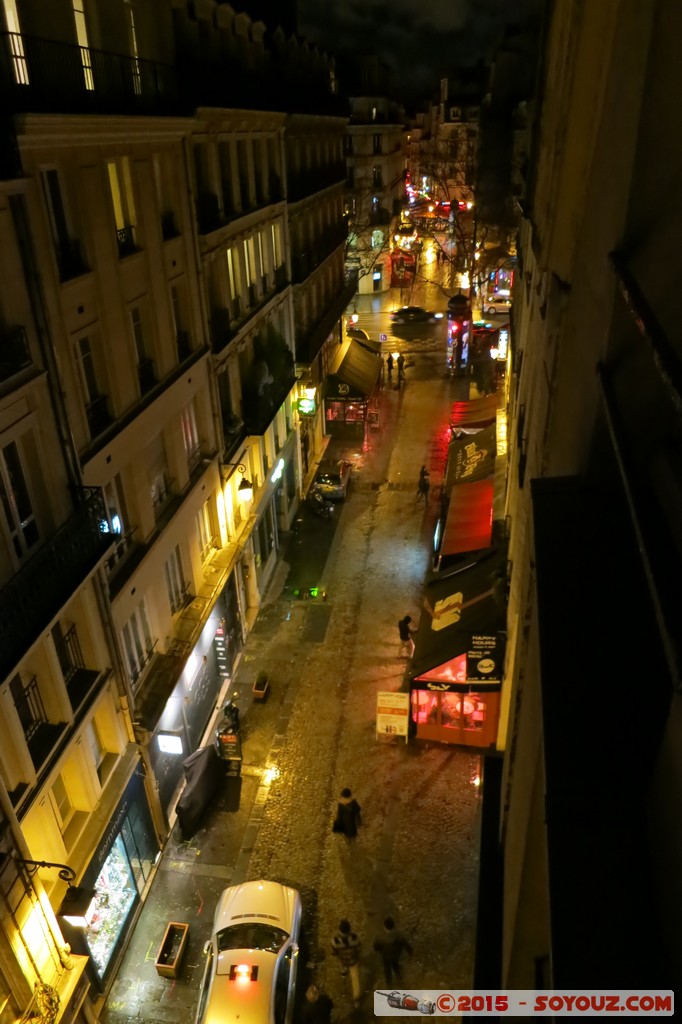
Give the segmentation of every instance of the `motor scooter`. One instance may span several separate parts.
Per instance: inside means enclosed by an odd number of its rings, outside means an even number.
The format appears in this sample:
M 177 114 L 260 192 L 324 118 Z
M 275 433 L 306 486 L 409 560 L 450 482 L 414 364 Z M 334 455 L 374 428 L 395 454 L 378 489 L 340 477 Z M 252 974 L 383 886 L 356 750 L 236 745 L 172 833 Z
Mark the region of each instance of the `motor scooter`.
M 317 488 L 312 487 L 305 501 L 306 505 L 317 515 L 325 519 L 329 519 L 333 510 L 333 504 L 325 499 L 321 493 Z
M 222 717 L 218 723 L 214 735 L 214 747 L 220 759 L 226 762 L 226 771 L 228 775 L 240 776 L 242 757 L 241 741 L 239 731 L 240 727 L 239 708 L 230 700 L 224 706 L 222 710 Z

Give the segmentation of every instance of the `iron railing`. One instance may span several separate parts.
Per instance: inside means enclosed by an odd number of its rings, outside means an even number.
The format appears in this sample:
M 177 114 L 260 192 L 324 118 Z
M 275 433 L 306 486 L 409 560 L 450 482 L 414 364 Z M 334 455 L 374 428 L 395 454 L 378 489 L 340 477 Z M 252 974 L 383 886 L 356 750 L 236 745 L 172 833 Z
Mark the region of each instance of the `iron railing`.
M 9 674 L 27 650 L 44 631 L 106 553 L 112 542 L 112 534 L 103 532 L 102 524 L 106 523 L 107 515 L 102 493 L 99 488 L 80 488 L 77 493 L 78 504 L 71 516 L 22 567 L 0 591 L 0 679 Z
M 25 329 L 22 325 L 0 334 L 0 382 L 6 381 L 16 374 L 32 365 L 31 356 Z
M 65 113 L 172 113 L 177 106 L 178 99 L 176 70 L 173 66 L 44 38 L 4 31 L 0 36 L 2 51 L 0 58 L 0 87 L 8 108 L 14 112 L 41 111 Z

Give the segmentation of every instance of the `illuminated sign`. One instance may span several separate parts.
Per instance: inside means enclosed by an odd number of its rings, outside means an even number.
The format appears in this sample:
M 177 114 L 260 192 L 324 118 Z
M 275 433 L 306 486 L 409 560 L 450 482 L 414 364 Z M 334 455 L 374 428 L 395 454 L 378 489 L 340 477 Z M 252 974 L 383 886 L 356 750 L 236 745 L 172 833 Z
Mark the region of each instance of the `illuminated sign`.
M 281 478 L 285 464 L 284 460 L 280 458 L 277 463 L 275 467 L 271 476 L 271 482 L 275 483 Z
M 309 416 L 314 415 L 316 408 L 315 399 L 303 398 L 298 400 L 298 410 L 300 415 Z
M 159 749 L 162 753 L 180 755 L 183 753 L 183 748 L 182 739 L 180 736 L 167 733 L 159 733 L 157 736 L 157 742 Z

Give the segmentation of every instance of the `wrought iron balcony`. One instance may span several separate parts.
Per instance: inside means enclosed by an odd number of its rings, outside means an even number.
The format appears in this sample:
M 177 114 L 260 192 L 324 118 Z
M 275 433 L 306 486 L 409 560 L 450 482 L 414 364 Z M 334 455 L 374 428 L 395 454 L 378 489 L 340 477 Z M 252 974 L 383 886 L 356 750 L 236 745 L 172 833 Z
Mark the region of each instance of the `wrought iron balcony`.
M 78 240 L 69 239 L 55 245 L 56 257 L 59 270 L 60 280 L 63 282 L 70 280 L 87 273 L 89 269 L 86 265 L 81 252 L 81 246 Z
M 189 332 L 184 330 L 178 330 L 176 334 L 176 349 L 179 361 L 182 362 L 190 356 L 192 351 Z
M 32 366 L 32 361 L 24 326 L 20 326 L 0 334 L 0 383 L 9 379 L 22 370 Z
M 79 503 L 71 516 L 0 591 L 0 678 L 7 676 L 34 642 L 39 638 L 104 556 L 113 542 L 112 534 L 102 532 L 102 523 L 106 522 L 106 511 L 101 490 L 97 488 L 81 488 L 78 492 Z
M 143 113 L 172 113 L 178 106 L 176 70 L 173 66 L 91 48 L 17 33 L 3 32 L 0 36 L 3 53 L 0 59 L 2 70 L 2 89 L 7 108 L 13 112 L 104 113 L 138 114 Z
M 137 250 L 134 233 L 134 229 L 132 225 L 127 225 L 122 228 L 117 230 L 117 238 L 119 253 L 119 257 L 123 258 L 136 252 Z
M 161 228 L 163 241 L 178 237 L 180 233 L 178 229 L 173 211 L 165 211 L 161 213 Z
M 243 407 L 246 434 L 260 436 L 264 434 L 295 383 L 293 373 L 291 377 L 285 376 L 266 386 L 261 395 L 252 394 L 245 396 Z
M 86 408 L 86 414 L 91 437 L 93 440 L 98 436 L 113 422 L 108 409 L 108 399 L 106 395 L 98 395 Z
M 221 227 L 223 222 L 221 216 L 218 195 L 205 191 L 200 191 L 197 196 L 196 203 L 196 212 L 198 224 L 198 229 L 200 234 L 206 234 L 216 230 Z
M 345 284 L 319 319 L 305 335 L 297 334 L 296 344 L 297 358 L 300 362 L 310 363 L 320 351 L 326 339 L 334 328 L 339 319 L 357 291 L 358 281 L 358 271 L 347 271 Z
M 312 195 L 334 185 L 346 184 L 347 170 L 345 162 L 340 162 L 288 175 L 288 198 L 290 202 L 295 202 L 305 197 Z
M 157 384 L 153 360 L 147 357 L 139 361 L 137 368 L 138 378 L 141 394 L 144 395 L 152 389 Z

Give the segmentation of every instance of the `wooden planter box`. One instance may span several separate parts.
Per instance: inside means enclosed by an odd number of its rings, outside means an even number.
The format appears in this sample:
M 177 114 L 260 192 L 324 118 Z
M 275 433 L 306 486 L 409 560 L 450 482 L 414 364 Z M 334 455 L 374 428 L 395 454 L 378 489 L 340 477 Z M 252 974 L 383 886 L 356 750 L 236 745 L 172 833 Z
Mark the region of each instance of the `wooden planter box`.
M 159 975 L 168 978 L 177 978 L 188 941 L 189 923 L 169 922 L 159 949 L 155 963 L 155 967 Z
M 259 676 L 254 683 L 253 690 L 254 699 L 259 700 L 265 700 L 269 690 L 269 680 L 267 676 Z

